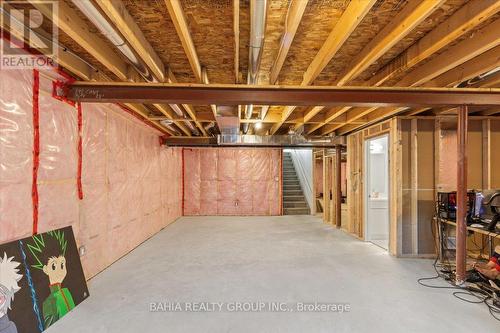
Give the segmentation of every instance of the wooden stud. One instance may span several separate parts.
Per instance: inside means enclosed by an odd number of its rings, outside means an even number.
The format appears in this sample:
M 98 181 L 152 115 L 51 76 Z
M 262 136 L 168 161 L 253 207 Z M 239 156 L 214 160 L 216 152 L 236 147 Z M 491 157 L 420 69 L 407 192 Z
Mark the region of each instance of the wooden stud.
M 491 169 L 492 171 L 491 164 L 491 123 L 490 119 L 486 119 L 482 121 L 482 169 L 483 167 L 482 174 L 483 178 L 482 183 L 482 189 L 487 190 L 491 189 Z
M 335 170 L 335 223 L 337 228 L 339 229 L 341 228 L 342 220 L 341 203 L 342 199 L 341 182 L 342 182 L 341 177 L 341 165 L 342 159 L 341 146 L 337 144 L 336 148 L 335 161 L 336 161 Z
M 418 254 L 418 152 L 418 138 L 417 134 L 418 130 L 418 119 L 411 119 L 411 126 L 410 140 L 411 148 L 410 156 L 411 172 L 410 180 L 411 192 L 410 207 L 411 223 L 411 238 L 412 250 L 413 254 Z
M 441 141 L 441 121 L 439 118 L 435 118 L 434 139 L 434 182 L 435 194 L 435 198 L 437 198 L 437 194 L 441 189 L 439 174 L 439 167 L 440 155 L 441 147 L 440 149 Z

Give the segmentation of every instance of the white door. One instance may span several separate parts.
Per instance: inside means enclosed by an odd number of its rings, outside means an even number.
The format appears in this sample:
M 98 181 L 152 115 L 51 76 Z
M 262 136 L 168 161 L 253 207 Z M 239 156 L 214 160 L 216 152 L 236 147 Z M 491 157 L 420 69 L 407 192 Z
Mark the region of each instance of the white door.
M 387 250 L 389 242 L 389 166 L 388 135 L 378 137 L 365 140 L 365 196 L 366 194 L 365 203 L 365 240 L 373 243 Z

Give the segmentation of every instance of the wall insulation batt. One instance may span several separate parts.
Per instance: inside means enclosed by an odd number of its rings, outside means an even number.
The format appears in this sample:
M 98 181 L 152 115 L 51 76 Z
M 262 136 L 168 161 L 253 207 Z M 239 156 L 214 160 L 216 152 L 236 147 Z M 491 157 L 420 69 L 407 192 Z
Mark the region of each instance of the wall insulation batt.
M 197 148 L 191 149 L 185 148 L 184 153 L 184 215 L 280 215 L 281 211 L 281 149 L 255 148 Z
M 36 172 L 36 143 L 34 121 L 36 102 L 34 79 L 35 72 L 31 70 L 0 70 L 0 243 L 29 236 L 35 231 L 42 232 L 72 224 L 78 246 L 85 249 L 81 258 L 86 277 L 92 277 L 181 215 L 182 190 L 181 185 L 182 170 L 180 149 L 168 149 L 160 146 L 158 137 L 161 133 L 146 125 L 113 104 L 81 104 L 82 162 L 81 179 L 83 198 L 79 199 L 77 182 L 79 129 L 77 107 L 52 97 L 52 80 L 40 73 L 38 102 L 39 122 L 39 166 Z M 32 191 L 35 187 L 38 192 L 38 201 Z M 32 185 L 35 173 L 37 178 L 36 187 Z M 34 213 L 37 201 L 39 214 Z

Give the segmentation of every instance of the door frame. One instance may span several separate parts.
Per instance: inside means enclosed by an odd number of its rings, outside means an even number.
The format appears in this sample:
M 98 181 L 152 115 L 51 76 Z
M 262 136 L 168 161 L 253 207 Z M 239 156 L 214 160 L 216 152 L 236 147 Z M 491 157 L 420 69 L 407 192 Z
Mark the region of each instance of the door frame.
M 368 212 L 369 206 L 368 204 L 370 192 L 368 189 L 369 185 L 369 171 L 368 164 L 370 160 L 369 155 L 370 155 L 369 144 L 371 140 L 377 139 L 385 137 L 387 140 L 387 184 L 388 216 L 387 220 L 388 240 L 387 251 L 390 252 L 391 228 L 391 200 L 392 196 L 391 189 L 391 184 L 390 169 L 391 165 L 390 146 L 390 133 L 383 133 L 383 134 L 367 137 L 365 138 L 363 143 L 364 155 L 363 169 L 365 170 L 363 178 L 364 183 L 363 188 L 364 195 L 363 196 L 364 205 L 363 214 L 363 222 L 364 234 L 363 241 L 370 241 L 368 238 L 369 233 L 368 216 Z

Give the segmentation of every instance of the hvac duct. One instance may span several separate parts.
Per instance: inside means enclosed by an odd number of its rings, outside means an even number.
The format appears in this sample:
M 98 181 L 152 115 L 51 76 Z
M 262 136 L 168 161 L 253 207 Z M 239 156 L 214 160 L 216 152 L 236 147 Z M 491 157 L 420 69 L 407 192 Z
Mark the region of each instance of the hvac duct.
M 250 31 L 249 52 L 247 84 L 256 84 L 257 82 L 264 42 L 266 25 L 267 7 L 268 3 L 267 0 L 250 0 L 250 24 L 251 22 Z M 251 119 L 253 112 L 253 105 L 247 105 L 245 109 L 245 119 Z M 247 133 L 249 127 L 249 123 L 243 123 L 243 132 Z
M 234 106 L 223 106 L 217 105 L 216 119 L 217 123 L 222 136 L 226 138 L 226 140 L 230 141 L 234 139 L 239 135 L 240 121 L 240 115 L 238 107 Z

